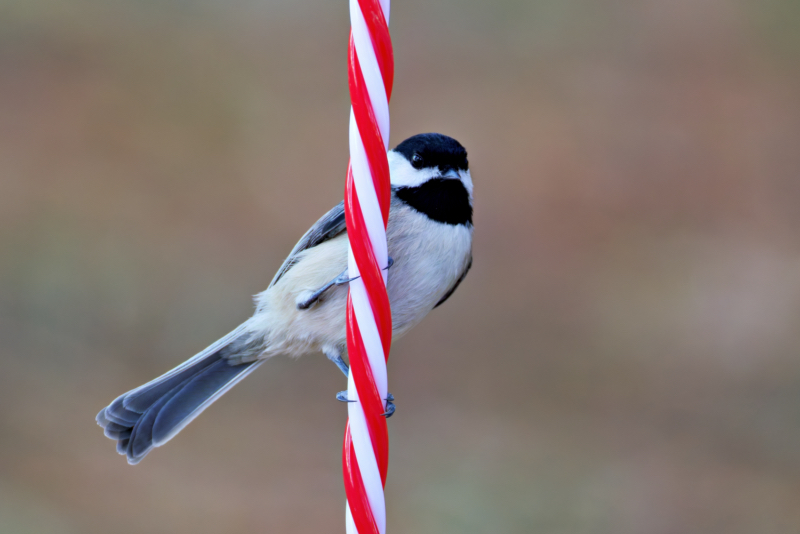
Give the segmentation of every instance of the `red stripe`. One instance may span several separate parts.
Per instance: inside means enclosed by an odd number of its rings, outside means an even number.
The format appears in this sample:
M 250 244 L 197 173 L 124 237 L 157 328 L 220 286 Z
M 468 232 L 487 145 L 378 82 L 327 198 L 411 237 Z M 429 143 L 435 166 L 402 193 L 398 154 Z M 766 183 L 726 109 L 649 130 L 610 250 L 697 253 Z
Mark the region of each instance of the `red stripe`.
M 365 150 L 378 200 L 381 210 L 385 227 L 388 221 L 390 198 L 390 178 L 385 146 L 370 99 L 351 34 L 349 65 L 349 85 L 354 115 Z
M 391 98 L 393 85 L 394 67 L 393 51 L 390 34 L 379 0 L 359 0 L 359 6 L 364 17 L 381 73 L 386 91 L 387 99 Z
M 343 475 L 348 503 L 358 534 L 380 534 L 372 512 L 364 486 L 354 448 L 351 439 L 350 426 L 348 421 L 345 432 L 343 448 Z
M 349 167 L 345 195 L 345 215 L 349 241 L 361 276 L 366 288 L 372 311 L 375 317 L 385 356 L 387 360 L 391 344 L 392 325 L 390 305 L 383 278 L 372 249 L 355 187 L 353 183 L 352 169 Z
M 385 486 L 388 464 L 388 430 L 385 417 L 381 415 L 384 411 L 384 405 L 377 388 L 360 332 L 356 316 L 351 305 L 348 305 L 347 323 L 349 331 L 353 332 L 353 340 L 348 339 L 348 353 L 351 369 L 358 394 L 358 397 L 364 411 L 373 450 L 375 454 L 382 482 Z M 347 302 L 350 304 L 350 297 Z
M 385 356 L 388 360 L 392 330 L 391 313 L 388 297 L 381 270 L 384 266 L 378 265 L 365 223 L 358 196 L 353 180 L 352 168 L 348 166 L 345 193 L 345 212 L 348 234 L 355 261 L 365 286 Z M 385 228 L 388 223 L 390 198 L 390 180 L 385 145 L 369 97 L 353 41 L 351 31 L 348 64 L 351 101 L 357 126 L 365 149 L 373 184 L 379 204 Z M 382 482 L 385 486 L 388 464 L 388 431 L 385 418 L 380 415 L 385 408 L 376 385 L 350 296 L 347 298 L 347 347 L 353 378 L 365 416 L 372 447 L 375 453 Z M 359 534 L 380 534 L 370 506 L 357 460 L 348 422 L 343 445 L 343 465 L 345 488 L 350 509 Z M 394 72 L 394 60 L 388 27 L 378 0 L 359 0 L 359 6 L 364 16 L 385 88 L 387 99 L 391 97 Z

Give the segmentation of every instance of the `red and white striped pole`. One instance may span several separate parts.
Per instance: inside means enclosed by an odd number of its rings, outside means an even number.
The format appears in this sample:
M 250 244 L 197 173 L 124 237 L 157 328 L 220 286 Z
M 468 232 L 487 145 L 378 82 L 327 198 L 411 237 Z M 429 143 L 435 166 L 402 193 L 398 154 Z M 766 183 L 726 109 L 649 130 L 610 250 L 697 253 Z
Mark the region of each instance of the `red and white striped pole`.
M 350 368 L 348 383 L 348 400 L 348 421 L 343 444 L 343 473 L 347 499 L 346 530 L 348 534 L 385 534 L 386 521 L 384 489 L 388 464 L 388 431 L 385 417 L 387 390 L 386 362 L 391 344 L 392 322 L 386 286 L 388 257 L 386 236 L 390 199 L 390 181 L 387 154 L 389 135 L 389 101 L 392 88 L 394 67 L 391 41 L 388 29 L 390 0 L 349 0 L 351 24 L 348 60 L 351 107 L 349 131 L 350 157 L 345 190 L 345 212 L 349 241 L 349 276 L 351 280 L 347 308 L 347 346 Z

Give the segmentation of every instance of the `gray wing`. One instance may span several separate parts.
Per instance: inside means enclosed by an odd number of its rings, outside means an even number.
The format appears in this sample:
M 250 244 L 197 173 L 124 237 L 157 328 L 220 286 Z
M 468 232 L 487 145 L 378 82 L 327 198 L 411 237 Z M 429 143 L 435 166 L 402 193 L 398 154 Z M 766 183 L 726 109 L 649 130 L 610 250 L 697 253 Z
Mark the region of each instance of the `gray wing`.
M 343 201 L 338 204 L 315 223 L 303 236 L 295 246 L 285 260 L 268 287 L 272 287 L 297 261 L 297 254 L 302 251 L 306 250 L 335 237 L 346 230 L 344 207 Z
M 455 291 L 464 279 L 469 271 L 472 265 L 472 257 L 471 255 L 469 261 L 463 273 L 455 283 L 451 289 L 446 293 L 434 307 L 434 309 L 444 303 Z

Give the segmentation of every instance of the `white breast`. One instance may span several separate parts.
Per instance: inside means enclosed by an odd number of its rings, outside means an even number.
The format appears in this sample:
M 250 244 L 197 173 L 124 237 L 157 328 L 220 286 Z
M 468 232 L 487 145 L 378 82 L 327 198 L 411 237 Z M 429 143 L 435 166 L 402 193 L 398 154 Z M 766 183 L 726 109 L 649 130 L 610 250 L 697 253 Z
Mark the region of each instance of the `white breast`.
M 346 233 L 299 254 L 297 263 L 273 286 L 256 297 L 257 312 L 249 321 L 249 328 L 255 336 L 264 336 L 265 349 L 261 357 L 266 358 L 279 353 L 295 356 L 322 350 L 328 347 L 344 347 L 346 334 L 345 323 L 346 285 L 332 288 L 326 292 L 317 304 L 306 310 L 297 310 L 296 305 L 299 295 L 310 290 L 316 290 L 339 275 L 347 266 L 347 238 Z M 450 225 L 434 222 L 393 196 L 387 233 L 388 251 L 394 262 L 388 273 L 387 287 L 392 311 L 393 327 L 393 339 L 399 338 L 423 319 L 452 287 L 464 272 L 471 256 L 472 227 Z
M 472 226 L 452 225 L 435 222 L 398 200 L 393 198 L 387 234 L 389 253 L 395 261 L 389 272 L 387 287 L 392 309 L 394 339 L 399 338 L 424 318 L 461 277 L 471 258 Z

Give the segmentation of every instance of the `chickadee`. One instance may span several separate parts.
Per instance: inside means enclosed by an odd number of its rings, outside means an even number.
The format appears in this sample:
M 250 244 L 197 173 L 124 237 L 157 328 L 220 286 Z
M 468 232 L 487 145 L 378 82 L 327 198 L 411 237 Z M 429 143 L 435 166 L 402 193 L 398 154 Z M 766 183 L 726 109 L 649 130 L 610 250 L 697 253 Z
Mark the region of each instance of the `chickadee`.
M 283 263 L 267 289 L 255 297 L 256 310 L 253 316 L 233 331 L 184 363 L 150 382 L 120 396 L 98 414 L 96 419 L 106 436 L 117 441 L 117 453 L 127 456 L 128 463 L 135 464 L 142 460 L 152 448 L 165 444 L 213 402 L 269 358 L 278 354 L 294 356 L 321 351 L 347 375 L 348 369 L 342 357 L 346 346 L 345 311 L 348 279 L 347 269 L 348 241 L 343 201 L 318 220 L 297 244 Z M 439 133 L 415 135 L 388 152 L 392 191 L 387 233 L 389 257 L 387 290 L 391 306 L 394 340 L 399 338 L 450 297 L 465 277 L 471 266 L 473 187 L 465 149 L 455 140 Z

